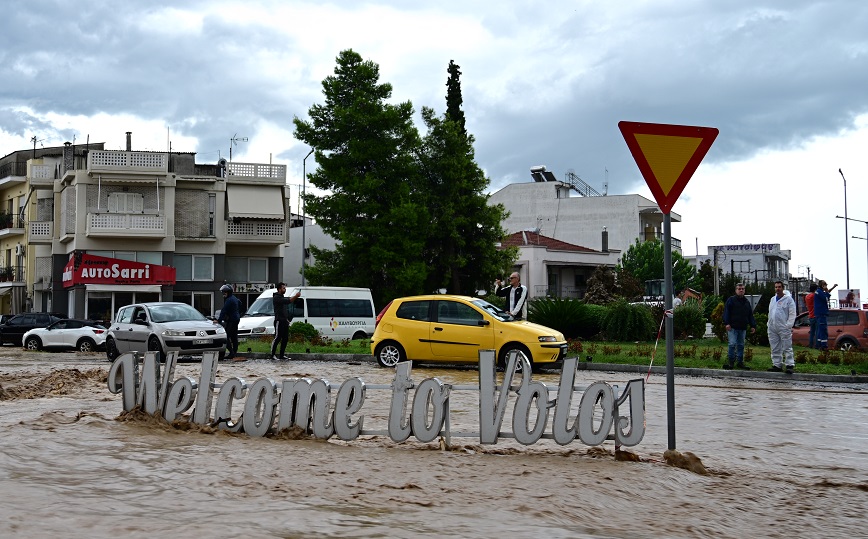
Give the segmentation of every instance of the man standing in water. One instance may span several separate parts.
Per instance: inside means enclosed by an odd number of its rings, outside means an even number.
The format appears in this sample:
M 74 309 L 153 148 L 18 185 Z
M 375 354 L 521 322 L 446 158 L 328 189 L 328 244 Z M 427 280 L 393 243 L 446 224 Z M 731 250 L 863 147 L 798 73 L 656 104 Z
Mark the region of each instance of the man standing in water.
M 751 304 L 745 296 L 745 286 L 742 282 L 736 285 L 735 295 L 730 297 L 726 302 L 724 308 L 723 319 L 728 335 L 728 361 L 723 365 L 723 369 L 731 369 L 736 365 L 739 369 L 750 370 L 745 365 L 743 360 L 744 354 L 744 346 L 747 327 L 750 326 L 752 334 L 756 332 L 756 323 Z

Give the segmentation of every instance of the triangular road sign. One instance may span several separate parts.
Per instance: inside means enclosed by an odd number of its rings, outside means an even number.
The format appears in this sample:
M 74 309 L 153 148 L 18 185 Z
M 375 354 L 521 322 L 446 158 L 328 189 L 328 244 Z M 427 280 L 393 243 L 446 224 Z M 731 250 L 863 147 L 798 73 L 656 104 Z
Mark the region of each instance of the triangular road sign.
M 719 132 L 716 128 L 620 121 L 618 126 L 645 180 L 663 213 L 668 214 L 690 179 L 707 153 Z

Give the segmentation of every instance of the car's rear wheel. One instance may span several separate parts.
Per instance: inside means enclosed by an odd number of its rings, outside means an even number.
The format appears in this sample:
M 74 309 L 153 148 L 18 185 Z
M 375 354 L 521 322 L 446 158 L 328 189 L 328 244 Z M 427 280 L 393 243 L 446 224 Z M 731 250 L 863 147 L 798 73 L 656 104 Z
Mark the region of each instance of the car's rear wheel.
M 406 361 L 406 354 L 401 345 L 393 341 L 387 341 L 378 345 L 375 350 L 375 356 L 380 366 L 385 367 L 395 367 L 399 362 Z
M 96 347 L 96 343 L 92 339 L 88 338 L 81 338 L 77 344 L 77 349 L 82 352 L 91 352 L 95 351 Z
M 107 358 L 109 361 L 113 361 L 120 355 L 116 345 L 115 340 L 111 337 L 107 337 L 105 345 Z
M 162 348 L 159 339 L 153 335 L 148 338 L 148 351 L 153 351 L 158 352 L 158 361 L 163 362 L 165 358 L 165 354 Z
M 533 361 L 532 356 L 528 349 L 522 345 L 516 344 L 508 344 L 501 349 L 500 356 L 498 360 L 498 366 L 502 369 L 506 369 L 507 359 L 511 351 L 520 351 L 527 357 L 531 364 L 532 369 L 533 367 Z M 523 369 L 523 365 L 519 360 L 516 367 L 516 372 L 521 372 Z
M 357 331 L 359 332 L 354 333 L 351 340 L 359 340 L 366 339 L 367 337 L 367 333 L 361 331 Z
M 32 336 L 26 340 L 25 345 L 25 349 L 37 351 L 42 349 L 42 342 L 38 337 Z
M 845 352 L 858 349 L 858 345 L 850 339 L 846 338 L 844 339 L 840 339 L 837 344 L 838 349 Z

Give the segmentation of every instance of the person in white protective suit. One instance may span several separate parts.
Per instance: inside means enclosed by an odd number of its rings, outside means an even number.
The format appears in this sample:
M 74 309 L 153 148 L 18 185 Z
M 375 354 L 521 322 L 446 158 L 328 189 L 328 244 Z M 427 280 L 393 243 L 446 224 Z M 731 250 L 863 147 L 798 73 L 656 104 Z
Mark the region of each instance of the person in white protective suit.
M 775 294 L 770 301 L 768 313 L 768 322 L 767 326 L 769 342 L 771 349 L 772 366 L 768 371 L 777 372 L 782 372 L 782 364 L 788 374 L 792 373 L 794 369 L 794 358 L 792 340 L 792 330 L 796 315 L 796 305 L 789 291 L 785 290 L 782 281 L 774 282 Z

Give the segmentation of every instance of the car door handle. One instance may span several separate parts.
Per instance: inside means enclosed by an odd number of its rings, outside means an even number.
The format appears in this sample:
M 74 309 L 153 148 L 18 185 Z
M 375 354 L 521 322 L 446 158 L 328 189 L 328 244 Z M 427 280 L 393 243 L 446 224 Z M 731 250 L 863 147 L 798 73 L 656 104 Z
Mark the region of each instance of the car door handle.
M 443 331 L 443 328 L 441 327 L 434 327 L 434 331 Z

